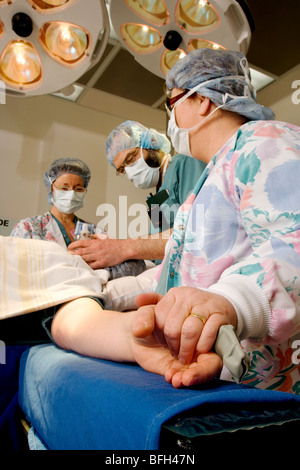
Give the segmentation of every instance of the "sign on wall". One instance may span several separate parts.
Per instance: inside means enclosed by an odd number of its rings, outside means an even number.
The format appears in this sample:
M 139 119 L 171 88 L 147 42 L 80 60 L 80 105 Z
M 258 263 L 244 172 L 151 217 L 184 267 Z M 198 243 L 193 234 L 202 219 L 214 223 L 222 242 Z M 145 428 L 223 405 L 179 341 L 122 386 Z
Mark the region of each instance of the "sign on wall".
M 0 214 L 0 235 L 3 236 L 9 236 L 14 226 L 18 221 L 18 220 L 6 217 L 2 217 Z

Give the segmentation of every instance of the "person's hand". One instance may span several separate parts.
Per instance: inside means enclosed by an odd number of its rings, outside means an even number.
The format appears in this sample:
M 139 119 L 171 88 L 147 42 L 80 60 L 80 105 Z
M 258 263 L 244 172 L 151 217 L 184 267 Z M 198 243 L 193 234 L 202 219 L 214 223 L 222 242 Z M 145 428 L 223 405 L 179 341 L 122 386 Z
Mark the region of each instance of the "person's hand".
M 126 260 L 125 244 L 126 240 L 112 239 L 106 235 L 102 235 L 88 239 L 80 239 L 70 244 L 68 248 L 71 254 L 80 255 L 87 264 L 89 264 L 92 269 L 97 269 L 115 266 Z
M 189 364 L 183 365 L 179 360 L 174 358 L 166 347 L 158 343 L 153 334 L 155 323 L 155 305 L 151 305 L 140 308 L 137 313 L 133 324 L 132 335 L 132 347 L 134 356 L 137 363 L 146 370 L 153 373 L 159 374 L 164 376 L 167 382 L 171 383 L 175 388 L 179 388 L 183 386 L 190 386 L 208 382 L 220 375 L 222 367 L 222 360 L 215 352 L 202 353 L 204 354 L 196 353 L 192 360 Z
M 157 304 L 153 307 L 155 319 L 154 335 L 157 341 L 163 346 L 167 347 L 173 357 L 179 360 L 181 364 L 191 364 L 195 355 L 207 353 L 211 350 L 217 337 L 218 331 L 221 325 L 230 324 L 236 327 L 237 319 L 235 310 L 231 303 L 223 296 L 213 293 L 195 288 L 187 287 L 177 287 L 169 290 L 166 295 L 162 296 L 154 293 L 150 294 L 142 294 L 136 298 L 136 303 L 139 308 L 148 304 Z M 149 321 L 146 309 L 140 309 L 140 316 L 138 317 L 141 324 Z

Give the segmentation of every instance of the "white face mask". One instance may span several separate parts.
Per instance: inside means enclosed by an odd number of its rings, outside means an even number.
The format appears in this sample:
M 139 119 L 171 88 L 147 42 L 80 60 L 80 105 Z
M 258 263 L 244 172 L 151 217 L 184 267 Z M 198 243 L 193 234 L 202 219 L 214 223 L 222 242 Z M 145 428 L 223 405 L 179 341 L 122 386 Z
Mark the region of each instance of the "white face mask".
M 177 153 L 183 154 L 187 156 L 193 157 L 190 150 L 189 139 L 189 132 L 201 126 L 205 121 L 209 117 L 215 112 L 219 109 L 225 106 L 227 99 L 229 95 L 225 94 L 223 97 L 223 104 L 217 107 L 205 118 L 202 121 L 191 128 L 186 129 L 184 128 L 179 128 L 176 123 L 175 116 L 175 107 L 181 103 L 195 92 L 212 80 L 208 80 L 196 86 L 192 89 L 185 95 L 175 103 L 174 107 L 171 112 L 169 121 L 168 125 L 168 129 L 167 133 L 171 140 L 173 146 Z M 234 76 L 230 76 L 226 78 L 234 78 Z
M 66 214 L 70 214 L 75 212 L 84 206 L 85 192 L 80 193 L 73 190 L 65 191 L 54 188 L 53 203 L 60 212 Z
M 148 166 L 144 159 L 142 149 L 141 147 L 141 156 L 131 165 L 125 167 L 125 171 L 128 178 L 137 188 L 144 189 L 151 188 L 157 185 L 159 180 L 160 172 L 160 167 L 152 167 Z
M 189 142 L 189 132 L 197 128 L 200 128 L 203 123 L 215 112 L 219 109 L 223 107 L 224 105 L 219 106 L 216 108 L 207 116 L 199 123 L 192 127 L 187 129 L 178 127 L 175 120 L 175 110 L 176 104 L 172 110 L 168 125 L 168 131 L 167 133 L 171 140 L 173 146 L 177 153 L 187 155 L 185 156 L 194 157 L 191 153 Z M 180 100 L 178 103 L 182 101 Z
M 171 115 L 168 125 L 168 129 L 167 133 L 171 140 L 172 144 L 174 148 L 177 153 L 192 157 L 190 149 L 189 140 L 189 131 L 195 127 L 189 129 L 179 128 L 176 123 L 175 118 L 175 113 L 173 108 Z

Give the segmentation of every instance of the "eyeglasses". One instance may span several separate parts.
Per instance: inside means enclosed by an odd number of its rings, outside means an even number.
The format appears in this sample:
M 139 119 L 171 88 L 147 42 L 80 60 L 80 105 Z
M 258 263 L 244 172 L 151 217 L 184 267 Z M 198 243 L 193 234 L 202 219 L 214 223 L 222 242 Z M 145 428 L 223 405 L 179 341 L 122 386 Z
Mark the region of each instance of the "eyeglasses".
M 170 116 L 172 109 L 172 108 L 176 102 L 186 95 L 190 90 L 186 90 L 181 93 L 173 97 L 169 97 L 167 96 L 165 104 L 166 109 L 169 116 Z
M 67 186 L 58 187 L 54 186 L 57 190 L 64 191 L 69 191 L 73 190 L 78 193 L 84 193 L 86 192 L 86 188 L 79 186 L 77 188 L 77 186 L 73 188 L 71 188 Z
M 136 157 L 140 148 L 138 147 L 133 151 L 127 154 L 126 158 L 124 160 L 123 165 L 116 169 L 116 174 L 119 175 L 124 175 L 125 173 L 125 167 L 130 165 L 133 164 L 136 159 Z
M 183 99 L 185 96 L 185 99 L 192 96 L 195 92 L 198 92 L 199 88 L 200 88 L 205 84 L 208 82 L 202 82 L 195 86 L 194 88 L 185 90 L 181 93 L 173 97 L 171 97 L 172 90 L 166 89 L 165 88 L 166 99 L 165 106 L 169 117 L 171 116 L 172 108 L 175 104 L 176 102 L 180 100 L 184 101 Z

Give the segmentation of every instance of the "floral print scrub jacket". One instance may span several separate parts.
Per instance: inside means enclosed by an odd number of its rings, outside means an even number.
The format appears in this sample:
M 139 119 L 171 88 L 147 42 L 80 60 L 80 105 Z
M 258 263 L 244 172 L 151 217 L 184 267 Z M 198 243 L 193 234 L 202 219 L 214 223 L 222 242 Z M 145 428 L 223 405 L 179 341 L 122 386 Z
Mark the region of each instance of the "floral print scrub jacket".
M 50 241 L 57 242 L 61 247 L 66 248 L 69 241 L 69 244 L 71 240 L 66 240 L 55 218 L 51 215 L 50 210 L 44 214 L 22 220 L 16 224 L 12 231 L 11 236 L 21 238 L 29 238 Z M 76 221 L 80 219 L 76 219 Z
M 166 254 L 157 283 L 157 292 L 164 293 L 174 286 L 190 286 L 216 292 L 228 298 L 236 308 L 238 318 L 237 335 L 250 356 L 251 366 L 243 382 L 257 387 L 272 389 L 300 394 L 300 185 L 300 128 L 290 124 L 274 121 L 251 121 L 242 126 L 238 131 L 219 151 L 209 163 L 191 195 L 178 211 L 171 237 L 166 248 Z

